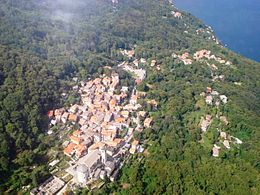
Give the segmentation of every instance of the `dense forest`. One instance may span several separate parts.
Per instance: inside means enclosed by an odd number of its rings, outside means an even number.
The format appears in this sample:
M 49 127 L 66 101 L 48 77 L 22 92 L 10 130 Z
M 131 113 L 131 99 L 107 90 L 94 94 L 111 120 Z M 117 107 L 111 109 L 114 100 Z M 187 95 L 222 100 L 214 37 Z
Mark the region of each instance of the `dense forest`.
M 147 78 L 138 86 L 138 90 L 147 92 L 147 99 L 157 99 L 158 109 L 145 105 L 147 111 L 153 116 L 155 124 L 141 133 L 136 133 L 135 138 L 146 145 L 146 153 L 134 155 L 123 168 L 117 182 L 105 184 L 97 193 L 104 194 L 114 193 L 123 194 L 260 194 L 260 188 L 260 81 L 260 64 L 249 60 L 228 50 L 208 37 L 214 35 L 207 26 L 190 14 L 182 12 L 181 17 L 175 17 L 171 11 L 179 11 L 164 0 L 121 0 L 117 3 L 113 3 L 109 0 L 77 0 L 73 1 L 63 0 L 2 0 L 0 6 L 0 194 L 4 192 L 17 192 L 27 185 L 36 186 L 49 176 L 47 151 L 51 143 L 47 135 L 47 121 L 46 114 L 49 109 L 56 108 L 66 103 L 60 97 L 62 92 L 70 93 L 71 78 L 87 79 L 103 72 L 102 67 L 107 66 L 115 67 L 124 58 L 118 50 L 135 48 L 136 58 L 146 58 L 148 63 L 155 59 L 162 69 L 158 71 L 148 65 L 142 65 L 147 71 Z M 212 72 L 207 62 L 195 61 L 189 65 L 185 65 L 175 57 L 189 51 L 191 55 L 202 49 L 208 49 L 215 55 L 230 62 L 230 66 L 214 61 L 216 67 L 215 75 L 225 75 L 224 79 L 212 81 Z M 234 145 L 230 150 L 222 149 L 218 158 L 212 157 L 212 145 L 219 141 L 217 127 L 244 141 L 240 146 Z M 201 94 L 208 87 L 228 96 L 228 104 L 217 107 L 205 104 Z M 202 134 L 199 126 L 201 117 L 206 114 L 227 116 L 229 123 L 225 125 L 219 124 L 216 118 L 207 132 Z

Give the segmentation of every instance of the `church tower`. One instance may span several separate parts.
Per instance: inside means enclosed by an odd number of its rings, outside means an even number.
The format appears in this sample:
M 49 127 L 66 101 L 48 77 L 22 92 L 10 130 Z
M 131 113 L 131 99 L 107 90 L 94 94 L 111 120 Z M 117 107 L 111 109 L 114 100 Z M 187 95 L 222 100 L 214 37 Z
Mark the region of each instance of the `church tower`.
M 104 146 L 100 148 L 101 156 L 101 161 L 104 165 L 106 163 L 107 159 L 106 146 Z

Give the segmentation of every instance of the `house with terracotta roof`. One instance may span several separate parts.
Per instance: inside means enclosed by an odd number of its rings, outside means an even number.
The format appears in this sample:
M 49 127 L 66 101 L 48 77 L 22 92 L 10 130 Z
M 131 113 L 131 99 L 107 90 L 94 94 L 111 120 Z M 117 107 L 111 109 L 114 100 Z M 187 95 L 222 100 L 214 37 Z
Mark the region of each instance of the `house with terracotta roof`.
M 182 18 L 182 14 L 179 12 L 171 11 L 173 12 L 171 12 L 174 17 L 177 18 Z
M 49 110 L 51 111 L 48 111 L 47 115 L 50 119 L 51 118 L 55 116 L 55 111 L 54 110 Z
M 152 67 L 156 65 L 157 61 L 156 60 L 152 60 L 150 66 Z
M 139 60 L 137 59 L 136 58 L 133 62 L 133 63 L 137 68 L 139 64 Z
M 109 107 L 112 108 L 110 107 L 115 107 L 117 103 L 116 99 L 111 99 L 109 103 Z
M 206 93 L 211 94 L 212 92 L 212 88 L 211 87 L 207 87 Z
M 206 49 L 195 52 L 193 57 L 195 60 L 199 60 L 205 57 L 205 58 L 209 59 L 210 57 L 211 51 L 205 50 Z
M 100 79 L 102 78 L 95 78 L 93 81 L 94 84 L 96 85 L 100 84 L 102 80 Z
M 117 117 L 119 118 L 115 118 L 115 122 L 117 123 L 121 123 L 125 122 L 125 118 L 121 117 Z
M 93 103 L 93 99 L 92 98 L 88 96 L 84 97 L 82 95 L 82 100 L 84 104 L 88 106 L 92 104 Z
M 220 133 L 220 137 L 224 139 L 227 139 L 227 133 L 222 131 Z
M 87 149 L 84 145 L 80 144 L 75 146 L 75 150 L 77 158 L 80 158 L 81 157 L 87 153 Z
M 105 146 L 106 144 L 102 142 L 97 142 L 95 143 L 88 148 L 89 153 L 91 151 L 92 151 L 96 150 Z
M 120 147 L 124 140 L 123 139 L 115 138 L 114 140 L 110 141 L 106 141 L 105 143 L 106 145 L 111 147 L 118 148 Z
M 72 122 L 77 122 L 78 120 L 78 116 L 74 114 L 69 114 L 68 120 Z
M 90 119 L 91 122 L 97 124 L 97 118 L 94 114 Z
M 136 140 L 135 139 L 132 143 L 130 150 L 130 153 L 133 154 L 135 153 L 139 144 L 140 143 Z
M 137 104 L 138 96 L 136 95 L 132 95 L 130 100 L 130 104 L 134 105 Z
M 230 124 L 229 123 L 226 117 L 224 116 L 220 116 L 220 121 L 221 121 L 226 125 Z
M 73 132 L 73 136 L 78 137 L 82 137 L 80 136 L 84 133 L 82 131 L 78 129 L 79 130 L 77 130 Z
M 64 113 L 65 109 L 63 108 L 59 108 L 61 109 L 55 109 L 55 116 L 60 116 Z
M 142 63 L 146 63 L 147 62 L 145 58 L 141 58 L 140 61 Z
M 71 135 L 70 138 L 71 142 L 73 142 L 73 143 L 78 145 L 79 144 L 83 141 L 80 137 L 77 137 L 73 135 Z
M 144 121 L 144 127 L 149 128 L 150 128 L 153 121 L 153 119 L 151 118 L 146 118 Z
M 156 100 L 154 99 L 150 100 L 149 100 L 146 102 L 152 106 L 152 107 L 157 108 L 158 104 Z
M 213 99 L 214 98 L 210 95 L 207 95 L 205 99 L 206 103 L 206 104 L 211 105 L 212 105 Z
M 212 116 L 210 115 L 206 115 L 205 119 L 204 117 L 202 117 L 200 127 L 201 125 L 201 130 L 204 132 L 206 132 L 208 128 L 212 122 Z
M 215 157 L 219 157 L 219 152 L 220 154 L 219 150 L 220 152 L 220 147 L 215 144 L 212 150 L 212 156 Z
M 144 111 L 139 111 L 137 115 L 140 117 L 144 117 L 142 118 L 146 117 L 146 114 L 148 114 Z
M 111 79 L 108 77 L 104 77 L 102 81 L 103 85 L 108 86 L 110 85 Z
M 189 56 L 189 54 L 190 53 L 187 52 L 183 53 L 183 54 L 178 56 L 181 61 L 182 61 L 186 60 Z
M 132 104 L 128 104 L 124 106 L 123 109 L 128 110 L 134 110 L 134 106 Z
M 135 54 L 135 53 L 134 49 L 130 50 L 125 50 L 121 51 L 122 55 L 127 56 L 129 58 L 133 58 Z
M 228 140 L 224 140 L 223 143 L 224 146 L 228 149 L 230 149 L 230 145 Z
M 101 134 L 103 142 L 104 141 L 112 141 L 117 135 L 117 131 L 114 131 L 102 130 Z
M 65 148 L 64 149 L 64 154 L 70 157 L 75 153 L 74 149 L 76 145 L 77 144 L 71 143 Z

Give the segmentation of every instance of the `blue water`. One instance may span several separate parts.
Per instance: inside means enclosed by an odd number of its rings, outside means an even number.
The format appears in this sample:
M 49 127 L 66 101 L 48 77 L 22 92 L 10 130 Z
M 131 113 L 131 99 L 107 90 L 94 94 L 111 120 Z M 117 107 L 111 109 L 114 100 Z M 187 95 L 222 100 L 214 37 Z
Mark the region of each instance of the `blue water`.
M 226 44 L 228 48 L 240 54 L 256 61 L 260 62 L 260 0 L 172 0 L 176 7 L 187 12 L 191 13 L 197 17 L 202 20 L 208 25 L 212 26 L 217 36 L 223 44 Z

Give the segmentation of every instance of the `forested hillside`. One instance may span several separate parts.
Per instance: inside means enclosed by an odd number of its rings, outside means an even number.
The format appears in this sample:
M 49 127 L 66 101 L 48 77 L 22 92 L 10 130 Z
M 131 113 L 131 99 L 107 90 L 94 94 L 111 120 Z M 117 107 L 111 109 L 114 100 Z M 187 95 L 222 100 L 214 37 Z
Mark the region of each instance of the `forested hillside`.
M 120 49 L 128 49 L 135 48 L 135 58 L 147 58 L 147 64 L 140 65 L 147 71 L 147 77 L 137 88 L 147 93 L 147 99 L 155 99 L 159 105 L 155 108 L 142 102 L 155 121 L 152 127 L 135 134 L 135 138 L 146 145 L 145 154 L 136 154 L 123 168 L 117 182 L 105 184 L 97 193 L 140 194 L 260 194 L 260 75 L 260 64 L 244 58 L 221 46 L 216 39 L 212 30 L 190 14 L 184 13 L 171 6 L 168 1 L 150 0 L 119 0 L 118 4 L 107 0 L 77 0 L 73 1 L 63 0 L 2 0 L 0 4 L 0 192 L 17 192 L 27 185 L 34 187 L 49 176 L 47 151 L 53 140 L 47 136 L 47 110 L 71 103 L 70 99 L 63 101 L 60 96 L 62 92 L 71 93 L 71 78 L 87 79 L 104 72 L 102 67 L 107 66 L 115 67 L 122 60 L 128 60 L 120 53 Z M 207 87 L 227 97 L 227 103 L 220 103 L 216 107 L 213 96 L 213 104 L 208 104 L 205 100 L 209 94 Z M 219 135 L 220 130 L 243 141 L 241 144 L 230 144 L 230 148 L 223 146 L 223 141 Z M 206 132 L 202 133 L 201 128 L 202 118 L 207 115 L 212 118 Z M 202 57 L 197 60 L 194 56 L 201 50 L 210 51 L 215 57 Z M 219 157 L 212 157 L 212 148 L 214 144 L 221 146 Z M 158 69 L 149 65 L 153 59 L 160 65 Z M 221 121 L 221 116 L 227 119 L 228 123 Z

